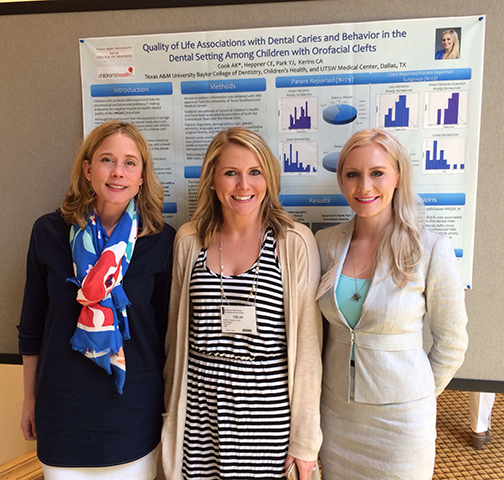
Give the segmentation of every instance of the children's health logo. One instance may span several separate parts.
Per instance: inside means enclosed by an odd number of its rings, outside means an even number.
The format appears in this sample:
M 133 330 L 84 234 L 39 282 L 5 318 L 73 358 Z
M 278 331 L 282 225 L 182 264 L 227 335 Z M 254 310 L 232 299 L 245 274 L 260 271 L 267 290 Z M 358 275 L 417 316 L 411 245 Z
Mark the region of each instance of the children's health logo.
M 128 78 L 135 78 L 134 70 L 132 66 L 109 66 L 107 67 L 97 67 L 97 78 L 100 79 Z

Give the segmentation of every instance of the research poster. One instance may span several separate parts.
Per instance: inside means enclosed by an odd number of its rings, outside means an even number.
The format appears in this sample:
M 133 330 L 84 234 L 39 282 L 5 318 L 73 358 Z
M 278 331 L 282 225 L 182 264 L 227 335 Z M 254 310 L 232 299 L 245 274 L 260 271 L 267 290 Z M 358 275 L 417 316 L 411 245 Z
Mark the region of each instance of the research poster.
M 485 16 L 472 16 L 324 25 L 80 39 L 84 134 L 105 121 L 119 119 L 135 123 L 149 141 L 157 173 L 163 184 L 165 193 L 164 214 L 166 221 L 176 227 L 189 220 L 196 207 L 201 165 L 209 142 L 221 130 L 237 125 L 248 127 L 263 136 L 278 159 L 282 173 L 281 200 L 286 210 L 315 231 L 348 220 L 353 215 L 337 185 L 335 170 L 342 146 L 354 132 L 367 128 L 380 127 L 393 133 L 409 150 L 413 167 L 415 189 L 426 205 L 428 227 L 450 237 L 462 266 L 467 287 L 471 287 L 483 67 Z M 447 36 L 459 48 L 455 58 L 445 58 L 453 49 L 446 41 Z

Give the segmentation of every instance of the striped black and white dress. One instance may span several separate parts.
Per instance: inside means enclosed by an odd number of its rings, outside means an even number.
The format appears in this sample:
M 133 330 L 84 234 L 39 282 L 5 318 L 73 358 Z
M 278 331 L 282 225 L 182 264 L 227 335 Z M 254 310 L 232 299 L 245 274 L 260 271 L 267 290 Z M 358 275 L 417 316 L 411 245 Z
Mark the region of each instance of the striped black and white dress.
M 287 350 L 281 274 L 272 232 L 268 230 L 264 237 L 259 259 L 247 272 L 234 276 L 223 276 L 225 299 L 221 298 L 221 281 L 219 275 L 209 270 L 206 265 L 206 250 L 201 251 L 193 269 L 190 286 L 190 298 L 192 305 L 192 317 L 190 321 L 187 407 L 184 438 L 183 474 L 185 479 L 285 479 L 284 466 L 289 440 L 290 414 L 288 392 Z M 257 291 L 249 300 L 249 305 L 256 304 L 257 334 L 222 334 L 220 312 L 221 305 L 245 305 L 255 282 Z

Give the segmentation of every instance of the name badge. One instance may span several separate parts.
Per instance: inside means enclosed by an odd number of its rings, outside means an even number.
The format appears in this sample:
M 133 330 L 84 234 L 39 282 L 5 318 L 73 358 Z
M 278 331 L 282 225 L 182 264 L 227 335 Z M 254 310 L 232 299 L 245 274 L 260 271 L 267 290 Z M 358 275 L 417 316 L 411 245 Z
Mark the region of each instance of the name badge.
M 257 334 L 257 323 L 255 306 L 223 306 L 221 308 L 221 325 L 223 333 Z
M 332 288 L 334 288 L 335 282 L 336 273 L 338 268 L 339 263 L 337 263 L 321 277 L 320 283 L 316 295 L 316 301 L 324 294 Z

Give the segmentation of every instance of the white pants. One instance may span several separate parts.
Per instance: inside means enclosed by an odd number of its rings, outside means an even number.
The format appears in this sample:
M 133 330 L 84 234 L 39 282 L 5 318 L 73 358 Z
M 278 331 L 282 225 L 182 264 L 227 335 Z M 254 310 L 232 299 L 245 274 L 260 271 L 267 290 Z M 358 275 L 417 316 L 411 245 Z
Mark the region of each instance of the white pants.
M 135 461 L 115 466 L 105 467 L 74 468 L 54 467 L 42 464 L 45 480 L 147 480 L 152 480 L 156 478 L 157 460 L 159 447 L 143 457 Z
M 470 392 L 470 419 L 471 429 L 476 433 L 483 433 L 491 428 L 491 415 L 496 393 L 478 392 Z

